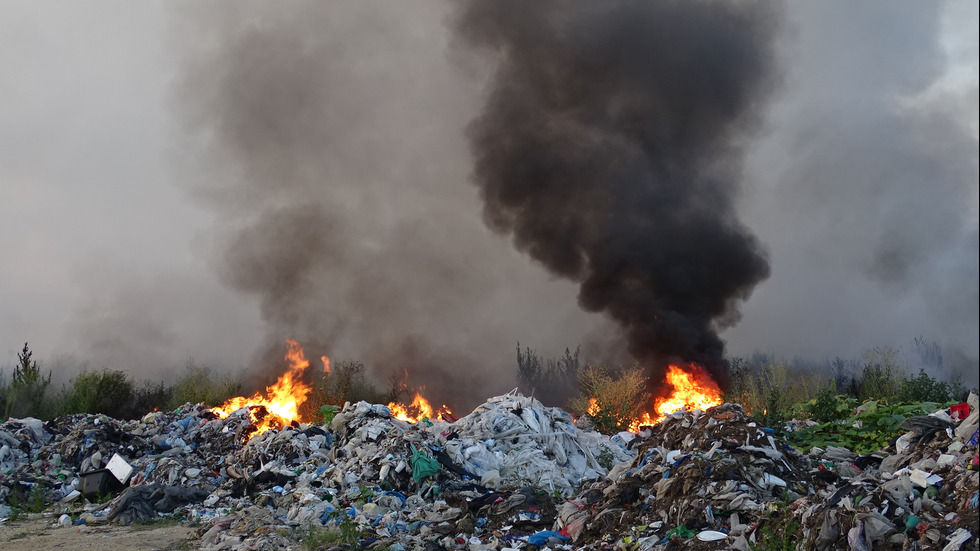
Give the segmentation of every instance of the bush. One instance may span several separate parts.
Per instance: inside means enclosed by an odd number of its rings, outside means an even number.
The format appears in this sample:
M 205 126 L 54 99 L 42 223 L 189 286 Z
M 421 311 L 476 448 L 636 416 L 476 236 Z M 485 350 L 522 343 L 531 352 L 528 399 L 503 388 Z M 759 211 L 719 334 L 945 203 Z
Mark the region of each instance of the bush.
M 886 400 L 892 397 L 897 393 L 899 385 L 899 376 L 902 371 L 898 364 L 898 351 L 894 349 L 885 347 L 877 347 L 865 353 L 865 361 L 858 387 L 858 397 L 862 402 L 870 400 Z
M 318 409 L 325 405 L 331 405 L 342 406 L 346 401 L 354 402 L 362 400 L 372 403 L 387 403 L 398 400 L 398 388 L 394 378 L 391 387 L 386 393 L 381 392 L 367 380 L 365 366 L 362 362 L 355 360 L 345 360 L 331 366 L 330 372 L 321 372 L 312 379 L 312 390 L 306 401 L 300 408 L 300 418 L 305 419 L 313 419 L 317 415 L 321 415 Z
M 902 402 L 920 402 L 924 401 L 944 403 L 952 400 L 950 384 L 940 381 L 935 378 L 931 377 L 921 368 L 919 374 L 914 377 L 911 376 L 903 378 L 897 393 L 898 400 Z
M 633 420 L 639 418 L 650 401 L 650 396 L 646 391 L 646 377 L 638 366 L 614 374 L 601 366 L 589 365 L 580 376 L 580 396 L 569 401 L 568 408 L 581 413 L 589 412 L 593 425 L 599 432 L 612 433 L 629 429 Z
M 128 414 L 124 417 L 134 419 L 139 418 L 151 411 L 167 409 L 172 401 L 173 391 L 173 387 L 166 386 L 163 382 L 155 383 L 145 381 L 139 386 L 133 389 L 132 399 Z
M 121 371 L 104 369 L 93 373 L 84 371 L 72 380 L 70 386 L 63 389 L 59 401 L 59 411 L 63 414 L 86 413 L 96 414 L 100 413 L 116 418 L 125 418 L 131 415 L 133 410 L 134 386 L 125 373 Z
M 798 359 L 795 367 L 790 367 L 784 362 L 775 360 L 768 356 L 758 354 L 751 360 L 736 358 L 731 361 L 732 369 L 732 384 L 724 397 L 725 401 L 740 403 L 751 414 L 755 416 L 768 426 L 778 426 L 792 415 L 793 404 L 811 399 L 826 384 L 827 378 L 815 370 L 812 366 L 800 367 L 801 363 Z
M 220 376 L 213 374 L 209 367 L 188 363 L 186 367 L 186 372 L 176 383 L 173 387 L 170 397 L 169 408 L 175 408 L 187 403 L 203 403 L 209 406 L 219 406 L 230 398 L 241 395 L 242 384 L 228 375 Z
M 857 403 L 856 399 L 843 396 L 836 393 L 836 384 L 832 380 L 830 385 L 826 386 L 819 391 L 816 397 L 805 405 L 804 409 L 811 419 L 819 423 L 825 423 L 842 420 L 848 417 L 852 412 Z

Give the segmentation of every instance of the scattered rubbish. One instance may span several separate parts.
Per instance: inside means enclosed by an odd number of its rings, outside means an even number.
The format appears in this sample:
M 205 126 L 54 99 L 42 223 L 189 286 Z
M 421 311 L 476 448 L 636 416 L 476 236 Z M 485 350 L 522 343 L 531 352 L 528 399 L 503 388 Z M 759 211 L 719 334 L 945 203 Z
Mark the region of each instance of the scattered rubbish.
M 890 447 L 866 455 L 833 445 L 798 451 L 733 403 L 704 410 L 679 411 L 638 433 L 599 434 L 558 408 L 547 408 L 533 398 L 512 393 L 490 399 L 467 416 L 406 422 L 395 418 L 385 405 L 358 402 L 317 417 L 328 424 L 302 424 L 255 434 L 248 411 L 234 412 L 221 419 L 204 406 L 188 404 L 169 412 L 152 412 L 137 420 L 117 420 L 101 415 L 73 415 L 44 422 L 34 419 L 10 419 L 0 425 L 0 520 L 15 513 L 8 505 L 30 494 L 51 507 L 53 526 L 139 523 L 170 515 L 190 520 L 198 527 L 191 545 L 200 549 L 277 549 L 297 546 L 297 534 L 324 529 L 347 535 L 351 548 L 509 550 L 534 548 L 650 551 L 675 548 L 751 550 L 780 527 L 798 526 L 797 549 L 977 549 L 978 497 L 977 396 L 947 416 L 919 416 L 906 421 L 905 434 Z
M 123 486 L 113 475 L 108 469 L 97 469 L 99 470 L 90 471 L 79 474 L 80 483 L 78 489 L 85 498 L 92 499 L 96 499 L 121 490 Z
M 728 536 L 726 533 L 712 530 L 705 530 L 698 533 L 697 537 L 700 541 L 704 541 L 706 542 L 722 540 L 727 538 Z

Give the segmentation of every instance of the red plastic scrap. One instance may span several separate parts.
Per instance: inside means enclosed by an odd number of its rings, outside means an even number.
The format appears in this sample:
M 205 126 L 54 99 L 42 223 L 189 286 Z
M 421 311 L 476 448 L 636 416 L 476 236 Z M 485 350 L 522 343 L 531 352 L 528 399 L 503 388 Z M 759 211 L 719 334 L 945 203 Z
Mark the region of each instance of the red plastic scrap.
M 966 419 L 970 414 L 970 408 L 968 403 L 962 403 L 951 406 L 949 409 L 950 416 L 954 419 Z

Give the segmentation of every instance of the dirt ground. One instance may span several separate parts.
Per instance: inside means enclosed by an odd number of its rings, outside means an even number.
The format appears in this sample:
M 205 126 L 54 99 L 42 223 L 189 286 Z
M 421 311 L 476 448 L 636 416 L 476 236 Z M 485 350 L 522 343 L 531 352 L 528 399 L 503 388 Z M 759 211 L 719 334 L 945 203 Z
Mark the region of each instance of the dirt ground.
M 195 549 L 194 545 L 187 540 L 193 529 L 181 525 L 143 526 L 81 526 L 61 527 L 56 524 L 57 517 L 29 520 L 7 521 L 0 524 L 0 549 L 7 551 L 68 550 L 92 551 L 125 550 L 151 551 Z

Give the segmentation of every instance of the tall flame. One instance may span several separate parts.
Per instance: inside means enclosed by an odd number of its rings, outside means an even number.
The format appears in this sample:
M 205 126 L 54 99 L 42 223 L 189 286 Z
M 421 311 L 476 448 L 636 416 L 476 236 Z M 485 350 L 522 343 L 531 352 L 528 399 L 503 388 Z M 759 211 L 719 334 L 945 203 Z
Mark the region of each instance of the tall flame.
M 697 409 L 705 409 L 722 403 L 722 394 L 720 389 L 707 371 L 697 364 L 691 363 L 684 369 L 675 365 L 669 365 L 663 382 L 672 389 L 666 398 L 654 400 L 653 405 L 654 416 L 646 411 L 630 422 L 629 430 L 637 433 L 642 426 L 658 424 L 666 416 L 680 409 L 690 410 Z M 598 402 L 595 398 L 591 398 L 586 410 L 587 414 L 594 417 L 601 412 Z
M 220 418 L 225 418 L 232 413 L 248 406 L 251 422 L 256 426 L 255 435 L 274 428 L 279 428 L 300 420 L 298 409 L 311 391 L 311 387 L 299 379 L 310 363 L 305 357 L 302 347 L 294 339 L 286 340 L 287 348 L 285 359 L 289 365 L 286 372 L 272 385 L 267 387 L 264 395 L 258 391 L 251 397 L 239 397 L 231 398 L 219 407 L 211 408 Z M 326 367 L 329 363 L 325 356 L 321 359 Z
M 673 388 L 672 393 L 666 399 L 655 401 L 655 412 L 661 417 L 668 415 L 680 409 L 705 409 L 722 403 L 722 392 L 710 375 L 699 364 L 689 363 L 686 370 L 674 365 L 669 365 L 665 377 L 665 382 Z

